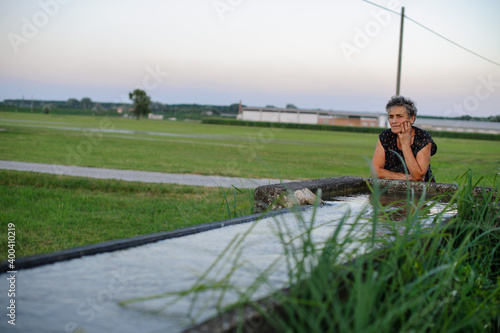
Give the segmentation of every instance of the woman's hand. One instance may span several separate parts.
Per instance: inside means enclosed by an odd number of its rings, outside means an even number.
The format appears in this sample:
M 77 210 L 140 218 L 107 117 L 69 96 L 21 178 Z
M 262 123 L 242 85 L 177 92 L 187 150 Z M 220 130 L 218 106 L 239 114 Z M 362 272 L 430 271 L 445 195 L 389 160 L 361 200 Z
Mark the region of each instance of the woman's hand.
M 399 133 L 398 132 L 398 137 L 402 146 L 411 146 L 411 135 L 412 127 L 410 121 L 406 121 L 401 124 L 401 129 Z

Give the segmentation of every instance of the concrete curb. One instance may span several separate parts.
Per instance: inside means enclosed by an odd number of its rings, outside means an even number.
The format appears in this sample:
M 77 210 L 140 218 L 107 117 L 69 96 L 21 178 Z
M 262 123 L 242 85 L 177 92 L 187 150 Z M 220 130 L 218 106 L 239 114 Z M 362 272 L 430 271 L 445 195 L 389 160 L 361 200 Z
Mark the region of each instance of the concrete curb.
M 260 219 L 280 215 L 291 211 L 288 209 L 282 209 L 262 214 L 255 214 L 198 225 L 183 228 L 168 232 L 161 232 L 136 236 L 132 237 L 82 246 L 50 253 L 18 258 L 15 261 L 15 266 L 17 270 L 22 269 L 34 268 L 35 267 L 73 259 L 96 254 L 115 251 L 152 243 L 163 240 L 180 237 L 238 224 L 253 222 Z M 0 273 L 9 272 L 9 263 L 6 259 L 5 261 L 0 262 Z M 311 207 L 301 207 L 302 211 Z

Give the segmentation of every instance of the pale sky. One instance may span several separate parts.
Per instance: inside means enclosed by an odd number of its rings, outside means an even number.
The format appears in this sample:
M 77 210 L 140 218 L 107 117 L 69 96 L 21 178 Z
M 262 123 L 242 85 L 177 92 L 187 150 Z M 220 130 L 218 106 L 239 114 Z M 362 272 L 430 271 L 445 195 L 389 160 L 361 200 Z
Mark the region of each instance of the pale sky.
M 227 105 L 241 101 L 248 106 L 274 105 L 281 108 L 290 102 L 301 108 L 382 112 L 389 97 L 395 94 L 400 21 L 400 16 L 359 0 L 59 0 L 0 0 L 0 99 L 30 99 L 59 100 L 88 97 L 97 102 L 129 102 L 128 93 L 138 87 L 145 89 L 154 101 L 165 103 L 189 103 Z M 500 115 L 500 0 L 372 0 L 378 4 L 400 12 L 403 5 L 407 16 L 459 44 L 497 63 L 492 63 L 471 54 L 425 30 L 409 20 L 405 20 L 404 33 L 401 94 L 414 98 L 421 114 L 443 116 L 481 116 Z

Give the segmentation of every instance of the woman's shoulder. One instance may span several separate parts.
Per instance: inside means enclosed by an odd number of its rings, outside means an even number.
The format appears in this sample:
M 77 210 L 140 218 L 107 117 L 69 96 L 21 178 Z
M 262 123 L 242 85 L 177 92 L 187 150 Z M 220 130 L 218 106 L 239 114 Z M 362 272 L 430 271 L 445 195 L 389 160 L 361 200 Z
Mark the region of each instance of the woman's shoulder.
M 415 131 L 415 135 L 419 135 L 429 137 L 431 137 L 430 133 L 425 130 L 422 129 L 416 126 L 412 126 Z
M 437 146 L 432 138 L 431 134 L 425 130 L 415 126 L 413 126 L 413 128 L 415 132 L 415 137 L 420 143 L 420 144 L 422 148 L 428 144 L 428 143 L 432 143 L 431 150 L 431 155 L 435 154 L 437 150 Z

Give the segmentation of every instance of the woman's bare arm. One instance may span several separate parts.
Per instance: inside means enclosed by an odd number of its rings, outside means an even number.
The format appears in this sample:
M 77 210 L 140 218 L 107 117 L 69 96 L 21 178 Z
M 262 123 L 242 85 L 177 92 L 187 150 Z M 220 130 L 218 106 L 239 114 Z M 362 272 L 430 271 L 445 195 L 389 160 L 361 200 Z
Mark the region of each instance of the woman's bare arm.
M 418 152 L 416 158 L 413 154 L 411 147 L 411 132 L 412 128 L 410 123 L 408 122 L 402 125 L 402 129 L 400 133 L 398 133 L 398 137 L 400 141 L 403 154 L 409 174 L 411 175 L 414 180 L 420 181 L 424 180 L 430 163 L 431 149 L 432 143 L 430 143 Z
M 395 172 L 384 169 L 385 163 L 385 151 L 379 139 L 372 159 L 372 177 L 376 176 L 380 179 L 389 179 L 402 180 L 406 180 L 406 174 L 402 173 Z M 411 174 L 409 174 L 409 180 L 415 180 Z

